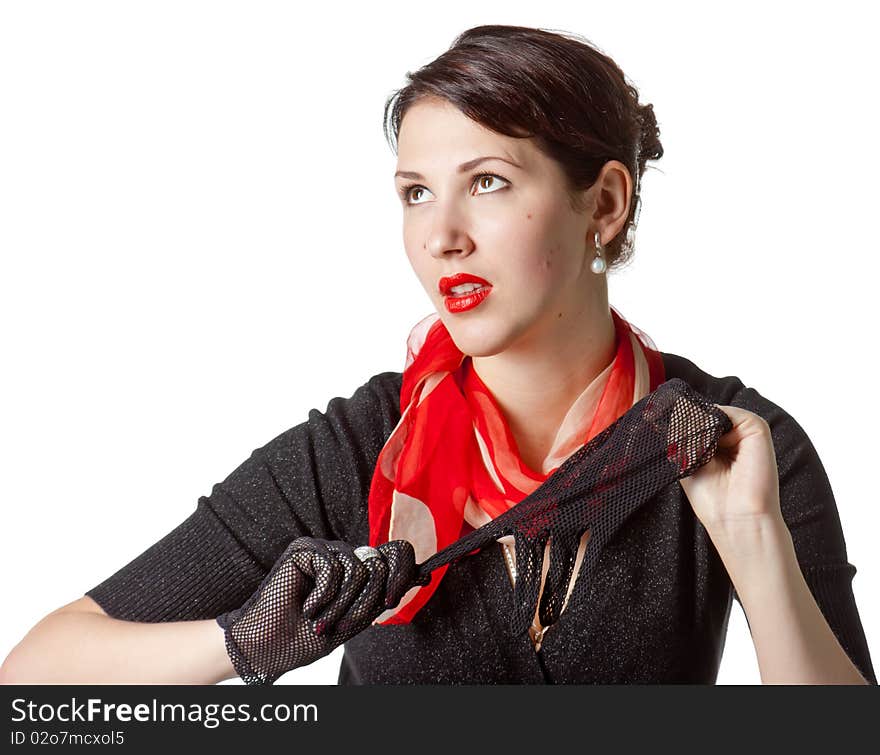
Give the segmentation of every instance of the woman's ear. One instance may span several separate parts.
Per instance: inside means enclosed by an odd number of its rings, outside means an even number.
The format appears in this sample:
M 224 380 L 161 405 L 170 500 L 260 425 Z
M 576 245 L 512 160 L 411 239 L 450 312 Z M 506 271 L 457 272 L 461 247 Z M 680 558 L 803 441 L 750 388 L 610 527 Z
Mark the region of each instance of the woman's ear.
M 623 163 L 617 160 L 609 160 L 603 166 L 597 179 L 588 191 L 594 192 L 595 209 L 593 215 L 594 227 L 599 230 L 601 243 L 606 246 L 616 237 L 626 223 L 629 216 L 631 199 L 633 191 L 633 181 L 629 171 Z M 587 241 L 592 245 L 592 237 Z

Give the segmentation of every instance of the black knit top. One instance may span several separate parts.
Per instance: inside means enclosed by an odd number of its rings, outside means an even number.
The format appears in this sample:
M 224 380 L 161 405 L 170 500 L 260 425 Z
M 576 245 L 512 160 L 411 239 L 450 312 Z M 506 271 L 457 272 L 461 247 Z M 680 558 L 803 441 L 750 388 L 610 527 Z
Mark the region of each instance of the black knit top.
M 527 635 L 510 639 L 506 631 L 512 588 L 499 544 L 450 566 L 435 594 L 409 625 L 373 626 L 346 642 L 338 684 L 695 683 L 715 683 L 735 591 L 716 549 L 691 507 L 678 481 L 637 510 L 602 550 L 593 582 L 581 604 L 568 605 L 557 622 L 548 628 L 538 653 Z M 291 540 L 302 535 L 357 544 L 368 544 L 368 492 L 379 452 L 400 418 L 401 372 L 383 372 L 372 377 L 349 398 L 331 398 L 325 412 L 309 410 L 308 419 L 259 448 L 208 495 L 200 497 L 195 511 L 169 534 L 87 593 L 113 618 L 151 622 L 210 619 L 244 604 Z M 771 428 L 780 480 L 781 506 L 805 580 L 839 642 L 867 680 L 877 682 L 852 589 L 856 567 L 849 563 L 836 504 L 824 467 L 806 433 L 788 413 L 733 376 L 715 378 L 678 355 L 662 353 L 667 378 L 679 377 L 716 404 L 742 407 L 763 417 Z

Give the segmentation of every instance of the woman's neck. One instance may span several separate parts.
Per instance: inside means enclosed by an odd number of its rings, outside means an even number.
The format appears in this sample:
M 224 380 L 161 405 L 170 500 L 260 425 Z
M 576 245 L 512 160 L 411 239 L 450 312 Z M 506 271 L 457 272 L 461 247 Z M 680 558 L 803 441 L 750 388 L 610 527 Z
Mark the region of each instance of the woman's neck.
M 550 449 L 560 425 L 573 404 L 586 388 L 613 360 L 617 351 L 616 332 L 610 310 L 606 316 L 594 319 L 575 333 L 554 341 L 543 339 L 539 348 L 511 350 L 489 357 L 472 357 L 472 367 L 495 398 L 507 421 L 523 459 L 534 471 L 540 472 L 541 462 Z

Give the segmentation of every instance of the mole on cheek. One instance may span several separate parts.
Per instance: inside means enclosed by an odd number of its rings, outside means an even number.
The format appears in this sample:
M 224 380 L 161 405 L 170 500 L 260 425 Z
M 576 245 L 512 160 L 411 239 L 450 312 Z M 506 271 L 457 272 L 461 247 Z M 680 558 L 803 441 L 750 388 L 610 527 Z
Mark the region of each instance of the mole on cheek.
M 532 214 L 530 213 L 527 214 L 527 219 L 531 219 L 532 218 Z

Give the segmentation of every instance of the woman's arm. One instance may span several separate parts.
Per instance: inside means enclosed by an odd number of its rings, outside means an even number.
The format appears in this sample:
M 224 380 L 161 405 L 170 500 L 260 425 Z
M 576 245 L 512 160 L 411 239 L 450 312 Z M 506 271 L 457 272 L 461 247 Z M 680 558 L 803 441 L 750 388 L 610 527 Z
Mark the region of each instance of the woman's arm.
M 869 684 L 847 655 L 822 613 L 805 580 L 797 559 L 791 535 L 784 521 L 780 518 L 756 523 L 745 528 L 712 533 L 712 538 L 730 576 L 749 624 L 763 684 Z
M 242 606 L 290 542 L 300 536 L 345 541 L 352 525 L 364 516 L 371 475 L 382 445 L 399 419 L 400 373 L 382 373 L 370 379 L 349 398 L 332 398 L 325 413 L 311 409 L 308 420 L 288 430 L 257 450 L 207 496 L 200 497 L 196 510 L 178 527 L 78 600 L 45 616 L 13 650 L 0 670 L 0 680 L 15 683 L 53 681 L 208 684 L 238 676 L 227 655 L 223 632 L 215 617 Z
M 851 585 L 856 569 L 849 561 L 837 506 L 826 471 L 806 432 L 789 413 L 751 388 L 743 387 L 721 407 L 731 415 L 736 427 L 718 442 L 725 450 L 692 477 L 680 481 L 723 562 L 733 584 L 734 594 L 744 611 L 754 643 L 763 683 L 792 684 L 876 684 L 876 677 Z
M 36 624 L 10 653 L 0 668 L 0 682 L 8 684 L 55 683 L 105 683 L 214 684 L 237 676 L 225 649 L 223 631 L 214 620 L 149 623 L 130 622 L 111 618 L 90 598 L 84 597 L 49 614 Z

